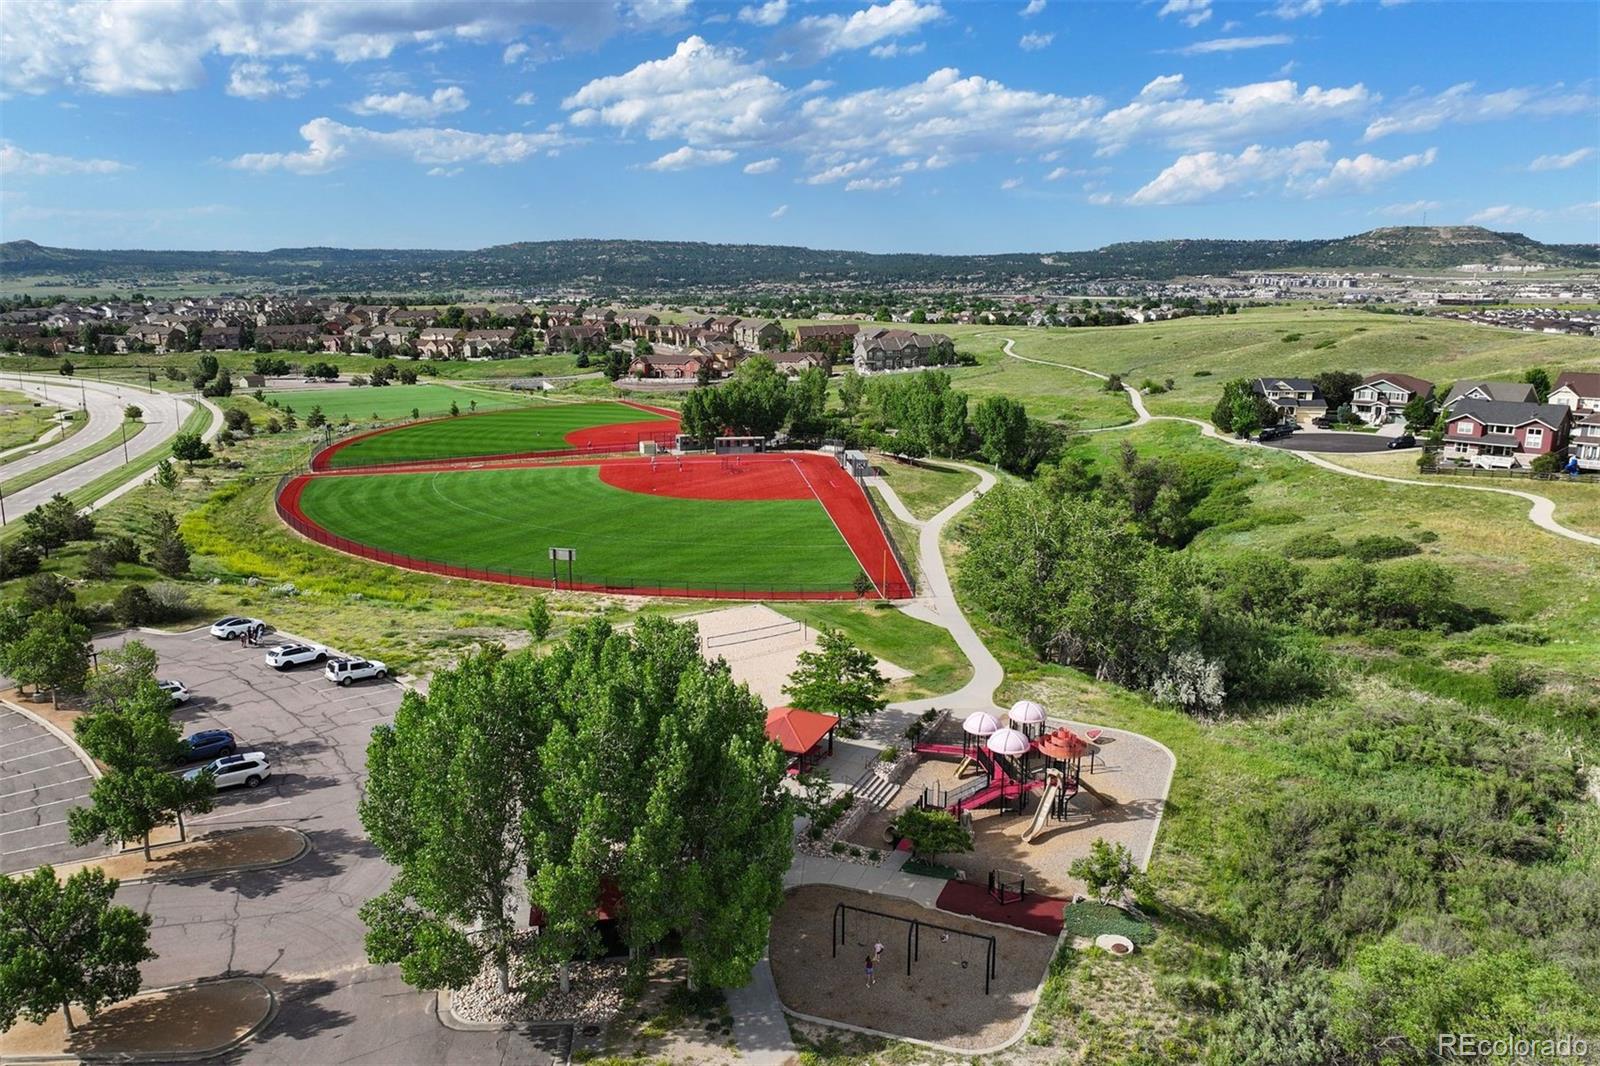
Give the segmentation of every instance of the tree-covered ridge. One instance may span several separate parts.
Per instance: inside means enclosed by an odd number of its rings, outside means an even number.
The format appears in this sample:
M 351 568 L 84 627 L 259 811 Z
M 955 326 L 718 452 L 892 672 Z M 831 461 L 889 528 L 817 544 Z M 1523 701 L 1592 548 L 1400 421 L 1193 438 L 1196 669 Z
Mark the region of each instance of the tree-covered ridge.
M 588 239 L 510 243 L 476 250 L 287 248 L 258 252 L 215 250 L 91 250 L 44 247 L 26 239 L 0 244 L 0 278 L 11 279 L 42 274 L 126 278 L 155 274 L 177 274 L 227 282 L 394 290 L 591 284 L 608 288 L 671 291 L 682 287 L 828 283 L 858 286 L 1005 281 L 1024 284 L 1088 278 L 1169 278 L 1183 275 L 1297 268 L 1442 268 L 1479 263 L 1582 267 L 1600 264 L 1600 249 L 1592 245 L 1546 245 L 1520 234 L 1465 227 L 1389 227 L 1339 239 L 1295 240 L 1186 239 L 1119 243 L 1092 250 L 961 255 L 867 252 L 756 244 Z

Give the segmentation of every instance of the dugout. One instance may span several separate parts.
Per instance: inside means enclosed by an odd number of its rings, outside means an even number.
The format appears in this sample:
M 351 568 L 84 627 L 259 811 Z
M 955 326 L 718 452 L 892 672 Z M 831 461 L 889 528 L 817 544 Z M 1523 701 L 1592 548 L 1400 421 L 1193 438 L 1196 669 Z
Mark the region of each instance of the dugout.
M 719 436 L 714 439 L 714 452 L 719 455 L 744 454 L 759 453 L 765 451 L 765 438 L 760 436 Z
M 864 452 L 857 450 L 847 450 L 840 453 L 839 458 L 840 466 L 853 477 L 860 478 L 872 476 L 873 470 L 870 459 Z

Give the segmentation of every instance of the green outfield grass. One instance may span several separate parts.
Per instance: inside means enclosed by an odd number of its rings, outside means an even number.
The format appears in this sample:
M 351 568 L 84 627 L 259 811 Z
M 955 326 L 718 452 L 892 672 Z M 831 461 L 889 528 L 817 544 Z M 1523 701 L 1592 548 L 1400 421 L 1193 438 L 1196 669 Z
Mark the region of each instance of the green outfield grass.
M 527 397 L 503 390 L 461 387 L 447 384 L 419 383 L 414 385 L 391 385 L 377 388 L 345 386 L 331 388 L 267 390 L 267 398 L 292 407 L 302 419 L 315 406 L 320 406 L 328 419 L 335 422 L 347 418 L 353 421 L 373 419 L 381 421 L 408 418 L 414 409 L 423 417 L 448 415 L 451 403 L 455 403 L 464 415 L 476 401 L 478 411 L 522 406 L 530 402 Z
M 862 568 L 817 500 L 692 500 L 637 494 L 602 483 L 597 465 L 313 478 L 300 501 L 305 515 L 329 531 L 362 544 L 424 560 L 536 576 L 549 576 L 548 547 L 577 548 L 574 579 L 592 583 L 639 582 L 689 588 L 740 586 L 788 591 L 849 589 Z
M 564 439 L 569 432 L 590 427 L 656 419 L 649 411 L 614 403 L 541 404 L 540 405 L 417 424 L 357 441 L 333 454 L 331 466 L 344 467 L 421 460 L 554 450 L 570 447 Z M 663 430 L 671 423 L 663 419 Z

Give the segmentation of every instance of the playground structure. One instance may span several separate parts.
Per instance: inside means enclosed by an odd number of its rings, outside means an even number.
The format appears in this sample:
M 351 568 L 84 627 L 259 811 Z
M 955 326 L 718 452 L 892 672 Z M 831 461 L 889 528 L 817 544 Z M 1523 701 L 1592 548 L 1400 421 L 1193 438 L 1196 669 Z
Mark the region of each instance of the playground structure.
M 961 744 L 927 741 L 914 744 L 914 751 L 921 756 L 958 759 L 957 778 L 979 771 L 982 776 L 959 787 L 925 786 L 917 805 L 925 809 L 940 809 L 965 820 L 973 811 L 994 805 L 1005 813 L 1026 814 L 1029 793 L 1042 793 L 1032 821 L 1020 837 L 1024 843 L 1033 843 L 1051 821 L 1064 821 L 1072 816 L 1072 799 L 1082 790 L 1110 807 L 1117 801 L 1082 781 L 1082 758 L 1096 754 L 1098 745 L 1064 727 L 1047 733 L 1046 710 L 1034 701 L 1022 700 L 1004 715 L 1009 725 L 1004 725 L 992 715 L 978 710 L 963 720 Z
M 995 936 L 974 933 L 944 925 L 841 902 L 834 907 L 831 935 L 832 953 L 836 959 L 840 947 L 845 945 L 847 934 L 847 919 L 850 912 L 906 924 L 906 976 L 912 976 L 913 965 L 920 960 L 920 938 L 923 927 L 939 931 L 941 942 L 948 942 L 953 935 L 979 942 L 983 946 L 984 994 L 989 996 L 993 979 L 998 975 L 997 960 L 997 941 Z M 958 962 L 961 969 L 968 969 L 969 960 L 964 957 Z

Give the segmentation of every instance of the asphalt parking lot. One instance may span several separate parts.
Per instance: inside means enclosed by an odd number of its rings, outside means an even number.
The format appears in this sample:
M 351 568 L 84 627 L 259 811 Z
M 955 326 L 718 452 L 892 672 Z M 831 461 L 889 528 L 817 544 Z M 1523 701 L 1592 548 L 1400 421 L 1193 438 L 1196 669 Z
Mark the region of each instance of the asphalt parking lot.
M 1382 434 L 1347 431 L 1330 431 L 1311 429 L 1300 429 L 1288 437 L 1267 442 L 1262 446 L 1300 452 L 1320 452 L 1336 454 L 1359 454 L 1385 451 L 1392 437 Z
M 9 708 L 0 707 L 0 874 L 12 873 L 46 864 L 57 864 L 106 854 L 107 848 L 99 844 L 81 848 L 68 844 L 66 818 L 70 807 L 85 805 L 94 776 L 76 754 L 40 724 Z

